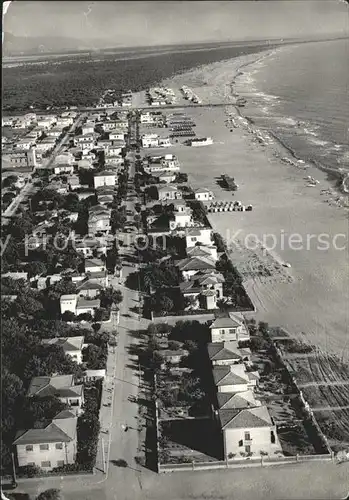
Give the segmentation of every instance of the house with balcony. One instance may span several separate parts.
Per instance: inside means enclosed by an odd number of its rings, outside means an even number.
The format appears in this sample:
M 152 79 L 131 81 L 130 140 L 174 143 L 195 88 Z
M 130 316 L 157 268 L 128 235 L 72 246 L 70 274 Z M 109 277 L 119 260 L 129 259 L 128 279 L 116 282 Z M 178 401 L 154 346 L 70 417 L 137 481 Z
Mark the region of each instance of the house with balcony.
M 74 376 L 72 375 L 62 375 L 42 376 L 34 377 L 31 381 L 27 393 L 27 397 L 40 397 L 55 396 L 63 403 L 69 406 L 70 410 L 78 415 L 82 413 L 82 407 L 84 400 L 83 385 L 75 385 L 74 380 Z
M 82 362 L 82 350 L 84 342 L 84 336 L 76 336 L 74 337 L 58 337 L 46 339 L 42 340 L 43 345 L 48 346 L 57 346 L 62 348 L 65 354 L 69 356 L 80 365 Z
M 274 454 L 276 450 L 280 450 L 281 448 L 278 438 L 275 424 L 266 406 L 258 406 L 254 408 L 236 409 L 227 409 L 219 410 L 219 423 L 222 435 L 224 454 L 224 458 L 247 456 L 260 457 L 262 453 Z
M 231 312 L 225 316 L 216 318 L 210 326 L 211 338 L 211 342 L 222 342 L 233 341 L 242 342 L 250 340 L 250 336 L 243 316 L 241 313 L 235 312 L 233 313 Z
M 67 410 L 63 410 L 51 420 L 38 424 L 32 429 L 21 430 L 17 432 L 13 444 L 16 451 L 16 460 L 19 467 L 32 466 L 37 466 L 47 472 L 54 468 L 75 463 L 77 448 L 77 417 L 74 412 Z
M 56 164 L 53 166 L 53 170 L 55 175 L 66 174 L 72 175 L 74 171 L 74 166 L 70 164 L 66 164 L 62 163 L 60 164 Z

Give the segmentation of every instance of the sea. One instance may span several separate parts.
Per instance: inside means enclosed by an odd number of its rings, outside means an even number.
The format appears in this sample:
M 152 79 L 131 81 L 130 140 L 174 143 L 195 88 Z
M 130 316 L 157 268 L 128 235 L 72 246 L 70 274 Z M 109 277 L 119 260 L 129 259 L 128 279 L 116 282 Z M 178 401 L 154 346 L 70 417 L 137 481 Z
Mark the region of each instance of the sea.
M 233 91 L 246 98 L 247 104 L 241 111 L 246 117 L 251 118 L 258 128 L 266 129 L 282 142 L 297 158 L 310 162 L 329 172 L 349 172 L 349 39 L 342 40 L 307 43 L 278 48 L 256 62 L 241 69 L 233 85 Z

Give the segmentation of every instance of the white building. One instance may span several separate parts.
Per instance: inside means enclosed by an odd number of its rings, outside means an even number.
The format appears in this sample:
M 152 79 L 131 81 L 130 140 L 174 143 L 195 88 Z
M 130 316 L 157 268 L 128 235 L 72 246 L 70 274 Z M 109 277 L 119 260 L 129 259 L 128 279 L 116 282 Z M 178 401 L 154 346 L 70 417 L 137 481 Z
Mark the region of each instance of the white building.
M 113 141 L 120 140 L 120 141 L 124 141 L 125 139 L 125 132 L 121 130 L 117 129 L 115 129 L 109 132 L 109 139 Z
M 78 296 L 75 294 L 65 294 L 60 297 L 60 311 L 62 316 L 65 312 L 71 312 L 75 314 L 76 310 L 77 300 Z
M 203 244 L 201 245 L 211 246 L 212 244 L 212 229 L 210 228 L 191 228 L 186 231 L 186 248 L 189 248 L 194 246 L 198 243 Z
M 248 330 L 245 324 L 244 318 L 242 314 L 237 312 L 230 313 L 226 316 L 222 317 L 217 317 L 210 327 L 211 338 L 211 342 L 244 341 L 248 341 L 250 338 Z
M 117 174 L 114 172 L 105 170 L 96 174 L 94 177 L 94 188 L 96 189 L 103 186 L 116 186 L 117 184 Z
M 144 134 L 142 137 L 142 147 L 147 148 L 153 147 L 157 147 L 159 144 L 159 138 L 157 134 Z
M 73 174 L 74 170 L 74 166 L 69 164 L 58 164 L 53 166 L 54 173 L 55 175 L 59 175 L 63 173 L 72 174 Z
M 208 189 L 204 188 L 198 188 L 194 190 L 194 195 L 196 200 L 201 201 L 209 201 L 214 199 L 214 197 L 213 192 Z

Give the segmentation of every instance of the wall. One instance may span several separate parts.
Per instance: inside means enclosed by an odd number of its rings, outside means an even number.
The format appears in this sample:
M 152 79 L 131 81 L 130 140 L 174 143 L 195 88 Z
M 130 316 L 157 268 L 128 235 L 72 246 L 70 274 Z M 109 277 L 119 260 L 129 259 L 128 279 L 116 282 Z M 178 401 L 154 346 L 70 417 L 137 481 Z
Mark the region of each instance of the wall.
M 62 460 L 66 463 L 74 463 L 76 450 L 76 441 L 74 440 L 68 443 L 63 443 L 63 449 L 60 450 L 55 448 L 55 443 L 49 443 L 49 450 L 40 450 L 40 444 L 33 444 L 33 451 L 27 452 L 26 449 L 26 445 L 17 445 L 17 457 L 19 466 L 23 466 L 33 462 L 42 469 L 41 461 L 50 461 L 52 466 L 44 469 L 46 471 L 58 466 L 57 462 Z
M 276 431 L 274 427 L 260 427 L 262 428 L 244 429 L 227 429 L 224 433 L 224 438 L 223 436 L 224 444 L 225 456 L 228 456 L 230 452 L 240 456 L 240 452 L 245 452 L 245 445 L 249 445 L 251 448 L 251 452 L 256 456 L 260 456 L 260 451 L 268 452 L 272 456 L 278 448 L 278 444 L 271 444 L 271 430 L 273 430 L 276 437 Z M 244 438 L 245 432 L 249 432 L 251 440 L 246 442 Z M 239 446 L 239 442 L 243 441 L 243 446 Z

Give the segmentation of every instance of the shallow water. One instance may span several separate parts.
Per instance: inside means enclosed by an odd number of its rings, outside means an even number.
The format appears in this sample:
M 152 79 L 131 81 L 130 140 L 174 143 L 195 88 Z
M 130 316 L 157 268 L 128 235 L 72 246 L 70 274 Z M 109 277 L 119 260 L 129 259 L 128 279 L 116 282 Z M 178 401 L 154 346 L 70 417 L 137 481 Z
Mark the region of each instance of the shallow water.
M 234 87 L 234 91 L 246 97 L 248 101 L 243 113 L 254 119 L 257 125 L 271 130 L 300 157 L 309 161 L 313 161 L 320 166 L 349 171 L 348 125 L 349 121 L 349 97 L 348 93 L 349 83 L 349 40 L 327 42 L 320 42 L 277 49 L 274 53 L 243 69 L 241 74 L 237 77 Z

